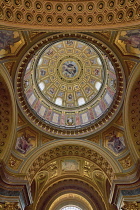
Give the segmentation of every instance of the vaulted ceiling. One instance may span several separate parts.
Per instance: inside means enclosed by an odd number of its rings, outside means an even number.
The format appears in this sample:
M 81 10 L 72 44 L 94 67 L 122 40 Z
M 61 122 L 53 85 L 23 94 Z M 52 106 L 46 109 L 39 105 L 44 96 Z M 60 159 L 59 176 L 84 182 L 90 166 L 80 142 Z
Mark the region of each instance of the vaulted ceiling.
M 17 1 L 3 0 L 0 4 L 0 17 L 1 21 L 0 40 L 0 121 L 1 130 L 0 135 L 0 158 L 2 162 L 1 175 L 4 183 L 8 183 L 6 175 L 13 185 L 28 185 L 26 204 L 21 204 L 22 210 L 27 205 L 26 209 L 43 209 L 58 210 L 65 205 L 72 204 L 84 209 L 102 209 L 111 210 L 120 209 L 129 198 L 130 190 L 134 201 L 139 194 L 139 183 L 140 131 L 140 73 L 139 69 L 140 47 L 139 12 L 139 4 L 135 1 L 130 0 L 126 1 L 62 1 Z M 131 189 L 137 189 L 137 193 Z

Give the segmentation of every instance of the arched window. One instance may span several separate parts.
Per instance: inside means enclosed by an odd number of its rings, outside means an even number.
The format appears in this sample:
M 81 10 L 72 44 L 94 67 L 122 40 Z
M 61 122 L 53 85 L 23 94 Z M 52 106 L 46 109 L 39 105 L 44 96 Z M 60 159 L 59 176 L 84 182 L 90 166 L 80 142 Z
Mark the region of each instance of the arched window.
M 62 106 L 62 100 L 59 96 L 57 99 L 56 97 L 55 104 L 61 106 Z
M 78 105 L 80 106 L 84 104 L 85 104 L 85 99 L 81 97 L 78 99 Z
M 100 89 L 101 85 L 101 83 L 99 82 L 97 82 L 95 83 L 95 87 L 98 91 Z
M 41 57 L 38 63 L 38 66 L 42 64 L 43 60 Z
M 43 91 L 45 87 L 45 84 L 42 82 L 40 82 L 39 85 L 40 90 Z
M 100 59 L 101 58 L 97 58 L 97 63 L 100 65 L 102 65 L 102 63 Z
M 59 210 L 82 210 L 82 209 L 76 206 L 70 205 L 68 206 L 63 207 Z

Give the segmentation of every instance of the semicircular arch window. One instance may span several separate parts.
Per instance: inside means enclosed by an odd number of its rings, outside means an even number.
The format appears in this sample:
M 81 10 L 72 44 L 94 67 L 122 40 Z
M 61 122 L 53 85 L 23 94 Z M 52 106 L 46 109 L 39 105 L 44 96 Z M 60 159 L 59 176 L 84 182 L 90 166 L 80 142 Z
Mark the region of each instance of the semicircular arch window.
M 84 210 L 76 206 L 70 205 L 68 206 L 63 207 L 59 210 Z

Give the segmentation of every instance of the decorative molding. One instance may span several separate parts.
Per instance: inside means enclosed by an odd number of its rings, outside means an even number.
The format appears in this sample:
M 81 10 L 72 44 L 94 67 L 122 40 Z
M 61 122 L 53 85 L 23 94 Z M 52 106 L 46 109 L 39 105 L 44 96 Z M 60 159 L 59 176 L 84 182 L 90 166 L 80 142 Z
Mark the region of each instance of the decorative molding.
M 4 208 L 9 209 L 11 210 L 12 206 L 17 206 L 17 201 L 22 210 L 28 205 L 32 203 L 31 189 L 27 180 L 25 180 L 25 176 L 23 175 L 19 175 L 17 176 L 9 173 L 6 169 L 4 163 L 1 162 L 0 165 L 0 194 L 1 206 L 4 202 Z M 12 209 L 15 210 L 16 208 Z
M 0 209 L 13 210 L 21 210 L 21 208 L 20 208 L 18 203 L 16 202 L 9 202 L 1 203 L 0 201 Z
M 96 152 L 95 151 L 88 148 L 76 145 L 62 145 L 64 146 L 59 146 L 55 148 L 49 150 L 40 155 L 32 164 L 28 169 L 27 175 L 30 182 L 32 182 L 32 181 L 37 173 L 46 165 L 46 161 L 48 163 L 51 161 L 55 161 L 58 157 L 69 158 L 83 157 L 88 160 L 92 162 L 98 166 L 106 175 L 110 181 L 114 179 L 114 174 L 113 169 L 109 162 L 101 155 Z M 54 172 L 55 170 L 57 168 L 54 168 Z M 90 170 L 89 171 L 90 173 Z
M 106 1 L 105 0 L 101 1 L 95 0 L 94 2 L 90 2 L 86 0 L 81 1 L 64 1 L 56 0 L 44 1 L 39 0 L 35 2 L 30 0 L 28 0 L 25 2 L 20 0 L 13 2 L 9 0 L 5 1 L 2 1 L 0 5 L 0 15 L 1 25 L 4 26 L 20 28 L 25 29 L 35 29 L 52 31 L 69 30 L 73 31 L 82 30 L 82 31 L 87 30 L 100 30 L 114 28 L 119 28 L 125 26 L 129 26 L 133 27 L 139 24 L 139 14 L 140 9 L 139 4 L 135 1 L 125 0 L 127 1 L 114 1 L 110 0 Z
M 140 199 L 140 166 L 140 162 L 138 161 L 134 170 L 134 171 L 129 174 L 127 174 L 127 180 L 126 177 L 124 174 L 116 174 L 117 179 L 112 182 L 111 192 L 109 201 L 114 204 L 120 209 L 123 204 L 124 201 L 139 201 Z
M 132 158 L 130 154 L 128 155 L 127 156 L 122 158 L 123 159 L 119 159 L 119 161 L 121 164 L 124 170 L 125 170 L 131 167 L 133 164 Z
M 125 210 L 139 210 L 139 207 L 137 202 L 136 201 L 134 202 L 129 201 L 125 201 L 123 207 L 120 209 Z

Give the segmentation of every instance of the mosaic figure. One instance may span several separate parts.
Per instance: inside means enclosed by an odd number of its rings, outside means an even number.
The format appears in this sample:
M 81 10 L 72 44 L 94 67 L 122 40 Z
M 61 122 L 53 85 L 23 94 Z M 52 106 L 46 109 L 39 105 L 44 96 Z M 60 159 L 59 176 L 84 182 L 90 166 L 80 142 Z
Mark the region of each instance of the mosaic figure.
M 110 86 L 114 88 L 115 90 L 116 86 L 116 80 L 112 79 L 111 78 L 110 85 Z
M 120 153 L 121 151 L 125 149 L 124 138 L 122 137 L 116 137 L 118 136 L 114 133 L 116 132 L 113 132 L 109 134 L 111 135 L 107 138 L 109 138 L 108 145 L 108 147 L 116 153 Z
M 86 54 L 92 55 L 93 53 L 93 51 L 89 48 L 87 49 L 86 50 Z
M 75 62 L 68 61 L 64 63 L 62 67 L 63 75 L 68 78 L 71 78 L 75 76 L 77 72 L 77 70 Z
M 29 86 L 29 82 L 30 81 L 26 80 L 24 82 L 24 87 L 27 88 Z
M 77 171 L 79 169 L 79 165 L 78 161 L 74 160 L 65 160 L 63 161 L 62 162 L 62 170 L 67 171 Z
M 85 90 L 85 91 L 88 95 L 91 91 L 91 88 L 90 87 L 86 87 Z
M 72 40 L 68 40 L 67 39 L 66 44 L 70 46 L 73 45 L 73 41 Z
M 46 72 L 44 69 L 41 69 L 40 72 L 41 76 L 45 76 Z
M 97 60 L 95 59 L 91 59 L 90 61 L 92 65 L 97 64 Z
M 68 96 L 68 100 L 71 101 L 73 97 L 72 98 L 72 94 L 69 94 Z
M 50 94 L 54 94 L 55 92 L 54 88 L 50 88 L 49 90 Z
M 100 72 L 99 69 L 95 69 L 94 72 L 95 76 L 99 76 Z
M 73 117 L 68 117 L 67 120 L 67 125 L 70 125 L 68 126 L 73 125 L 74 119 L 73 121 Z
M 90 82 L 92 85 L 96 82 L 95 81 L 94 79 L 91 79 Z
M 130 46 L 134 48 L 136 48 L 140 50 L 140 29 L 136 30 L 128 31 L 127 32 L 125 36 L 120 36 L 119 39 L 126 44 L 126 48 Z
M 20 41 L 20 36 L 16 37 L 14 37 L 14 32 L 12 31 L 1 30 L 0 33 L 0 50 L 5 50 L 9 52 L 7 53 L 11 53 L 11 47 L 10 49 L 11 44 L 13 47 L 15 43 L 19 41 Z
M 17 140 L 15 149 L 19 151 L 21 153 L 26 154 L 28 150 L 29 151 L 33 146 L 30 141 L 32 140 L 30 139 L 35 139 L 35 137 L 33 136 L 29 136 L 31 135 L 27 134 L 24 132 L 22 136 L 17 138 Z

